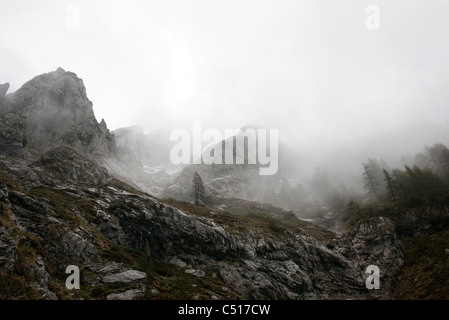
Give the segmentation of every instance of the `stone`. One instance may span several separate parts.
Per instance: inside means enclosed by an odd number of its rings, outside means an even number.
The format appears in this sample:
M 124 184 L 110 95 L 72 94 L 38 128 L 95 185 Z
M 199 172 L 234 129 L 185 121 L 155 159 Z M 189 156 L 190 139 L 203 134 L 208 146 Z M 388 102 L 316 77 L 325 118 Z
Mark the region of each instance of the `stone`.
M 157 295 L 161 294 L 160 293 L 160 291 L 155 288 L 152 288 L 150 291 L 151 294 L 156 296 Z
M 106 275 L 108 276 L 103 277 L 101 281 L 104 283 L 114 283 L 118 282 L 123 283 L 133 283 L 146 278 L 147 277 L 146 273 L 135 270 L 128 270 L 123 272 L 114 274 Z
M 50 275 L 45 268 L 44 262 L 41 257 L 37 257 L 35 261 L 34 267 L 32 268 L 31 273 L 37 281 L 32 284 L 33 288 L 38 292 L 43 300 L 58 300 L 57 295 L 48 289 L 48 284 L 51 279 Z
M 201 278 L 205 277 L 205 272 L 200 270 L 191 269 L 187 269 L 186 268 L 185 273 L 190 274 L 197 277 Z
M 176 257 L 174 257 L 169 260 L 169 263 L 173 264 L 181 268 L 182 268 L 186 267 L 187 263 Z
M 114 262 L 116 261 L 110 261 L 112 262 L 108 262 L 105 266 L 101 268 L 98 272 L 101 276 L 105 276 L 107 275 L 120 273 L 126 270 L 126 268 L 124 268 L 122 263 Z
M 108 300 L 132 300 L 143 297 L 144 296 L 144 292 L 142 290 L 136 289 L 132 289 L 121 293 L 114 293 L 110 294 L 105 298 Z

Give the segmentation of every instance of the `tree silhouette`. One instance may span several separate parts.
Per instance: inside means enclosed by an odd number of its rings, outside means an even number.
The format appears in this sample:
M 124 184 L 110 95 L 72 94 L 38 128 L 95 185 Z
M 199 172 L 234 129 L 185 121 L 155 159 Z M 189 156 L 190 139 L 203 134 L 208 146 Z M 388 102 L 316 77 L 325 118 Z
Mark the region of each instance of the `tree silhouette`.
M 196 170 L 193 177 L 193 188 L 192 197 L 193 195 L 195 205 L 204 205 L 206 201 L 206 197 L 205 188 L 202 180 L 200 176 Z
M 363 175 L 363 179 L 365 184 L 365 188 L 368 194 L 376 198 L 380 197 L 386 190 L 386 187 L 384 179 L 384 175 L 383 168 L 387 165 L 383 161 L 379 162 L 373 159 L 368 159 L 368 163 L 363 163 L 364 170 Z

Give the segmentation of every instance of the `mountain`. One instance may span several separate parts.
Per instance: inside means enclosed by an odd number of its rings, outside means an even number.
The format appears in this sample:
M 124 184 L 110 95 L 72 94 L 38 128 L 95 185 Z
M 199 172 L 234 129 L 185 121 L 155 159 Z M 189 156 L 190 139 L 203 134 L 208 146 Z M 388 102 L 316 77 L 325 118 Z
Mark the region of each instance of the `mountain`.
M 216 201 L 202 207 L 182 200 L 158 198 L 145 190 L 154 187 L 147 166 L 156 164 L 163 158 L 144 148 L 155 144 L 139 129 L 117 131 L 117 138 L 108 130 L 105 123 L 96 121 L 82 81 L 73 73 L 59 70 L 33 78 L 15 93 L 6 95 L 8 86 L 1 86 L 0 147 L 0 299 L 315 299 L 388 299 L 396 296 L 393 289 L 399 284 L 404 292 L 409 286 L 402 268 L 404 263 L 413 271 L 407 249 L 399 237 L 429 236 L 447 227 L 449 211 L 425 212 L 396 211 L 357 219 L 338 232 L 300 220 L 292 212 L 256 201 L 249 201 L 251 188 L 267 182 L 251 180 L 258 175 L 257 165 L 196 167 L 209 184 L 209 192 L 216 192 Z M 366 286 L 366 270 L 369 265 L 377 265 L 381 270 L 381 290 L 369 290 Z M 78 267 L 81 273 L 80 290 L 71 290 L 66 287 L 66 269 L 69 265 Z M 190 171 L 196 166 L 187 166 L 178 177 L 187 187 Z M 126 142 L 133 136 L 145 142 L 140 145 Z
M 55 71 L 40 75 L 27 82 L 18 90 L 7 97 L 6 102 L 2 109 L 3 117 L 9 119 L 5 124 L 15 128 L 20 128 L 19 121 L 23 120 L 23 134 L 24 140 L 23 147 L 25 152 L 32 157 L 37 157 L 44 151 L 63 145 L 74 149 L 92 159 L 103 160 L 113 156 L 117 151 L 114 138 L 107 128 L 104 120 L 98 123 L 93 112 L 92 103 L 87 97 L 83 81 L 74 74 L 59 68 Z
M 290 159 L 284 155 L 289 154 L 285 145 L 281 142 L 277 140 L 279 152 L 269 160 L 273 162 L 269 164 L 278 169 L 273 175 L 261 175 L 261 169 L 269 165 L 262 165 L 257 157 L 259 150 L 259 138 L 257 134 L 258 130 L 263 128 L 252 126 L 245 126 L 239 130 L 236 134 L 210 147 L 203 151 L 202 156 L 214 156 L 214 150 L 221 149 L 222 157 L 222 163 L 226 163 L 226 152 L 232 152 L 232 164 L 190 164 L 181 169 L 180 173 L 174 176 L 172 180 L 163 191 L 161 196 L 168 198 L 172 197 L 176 199 L 189 201 L 192 191 L 192 180 L 194 172 L 197 171 L 203 180 L 205 184 L 208 196 L 216 198 L 238 198 L 252 201 L 256 201 L 279 205 L 277 196 L 283 188 L 289 187 L 289 183 L 286 177 L 291 172 Z M 254 150 L 256 155 L 255 164 L 249 161 L 250 152 L 248 152 L 250 140 L 247 137 L 248 132 L 255 132 L 254 141 Z M 237 152 L 237 140 L 243 141 L 243 148 L 242 152 Z M 269 140 L 268 138 L 267 151 L 269 155 Z
M 67 147 L 58 147 L 43 154 L 37 161 L 30 163 L 23 159 L 0 155 L 0 196 L 2 211 L 0 222 L 0 277 L 6 285 L 0 295 L 6 299 L 25 298 L 48 299 L 110 299 L 137 295 L 150 299 L 156 296 L 160 298 L 209 299 L 213 296 L 223 299 L 367 299 L 387 296 L 387 291 L 380 292 L 370 291 L 365 288 L 363 272 L 367 262 L 372 261 L 392 267 L 387 271 L 393 273 L 402 263 L 400 244 L 396 238 L 393 225 L 387 218 L 359 223 L 351 234 L 339 236 L 330 231 L 299 220 L 287 212 L 266 210 L 259 205 L 259 212 L 249 209 L 248 214 L 216 211 L 181 202 L 168 204 L 115 179 L 103 168 Z M 85 278 L 81 291 L 70 291 L 65 288 L 65 268 L 70 265 L 78 266 Z M 142 276 L 132 282 L 124 278 L 122 269 Z M 173 290 L 180 283 L 195 284 L 181 294 Z M 352 252 L 352 245 L 357 245 L 358 254 L 362 254 L 367 259 L 360 263 Z

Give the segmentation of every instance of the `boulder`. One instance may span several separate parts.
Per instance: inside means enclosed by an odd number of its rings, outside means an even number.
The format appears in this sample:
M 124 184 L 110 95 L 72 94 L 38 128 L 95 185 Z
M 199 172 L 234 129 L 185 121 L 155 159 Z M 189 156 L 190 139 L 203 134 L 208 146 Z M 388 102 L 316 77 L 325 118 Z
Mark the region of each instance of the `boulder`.
M 110 294 L 105 298 L 108 300 L 133 300 L 141 297 L 144 295 L 144 291 L 137 289 L 133 289 L 120 293 L 114 293 Z
M 135 270 L 129 270 L 115 274 L 111 274 L 103 277 L 101 281 L 104 283 L 114 283 L 118 282 L 123 283 L 133 283 L 146 278 L 147 277 L 146 273 Z

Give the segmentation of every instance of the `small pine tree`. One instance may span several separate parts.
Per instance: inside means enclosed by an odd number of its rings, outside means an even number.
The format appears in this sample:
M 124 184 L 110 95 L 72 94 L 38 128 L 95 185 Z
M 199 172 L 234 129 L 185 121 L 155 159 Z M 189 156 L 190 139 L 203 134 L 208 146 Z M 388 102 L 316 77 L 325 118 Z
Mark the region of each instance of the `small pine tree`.
M 385 191 L 385 183 L 383 177 L 384 175 L 382 170 L 382 164 L 375 160 L 369 159 L 367 163 L 363 163 L 364 170 L 363 175 L 365 186 L 367 193 L 375 198 L 382 196 Z
M 386 186 L 391 199 L 392 200 L 394 201 L 398 199 L 398 186 L 396 181 L 386 169 L 383 169 L 383 171 L 385 178 Z
M 197 171 L 195 171 L 193 179 L 193 192 L 192 197 L 193 195 L 195 205 L 204 205 L 206 201 L 206 194 L 204 185 L 202 180 L 200 176 Z

